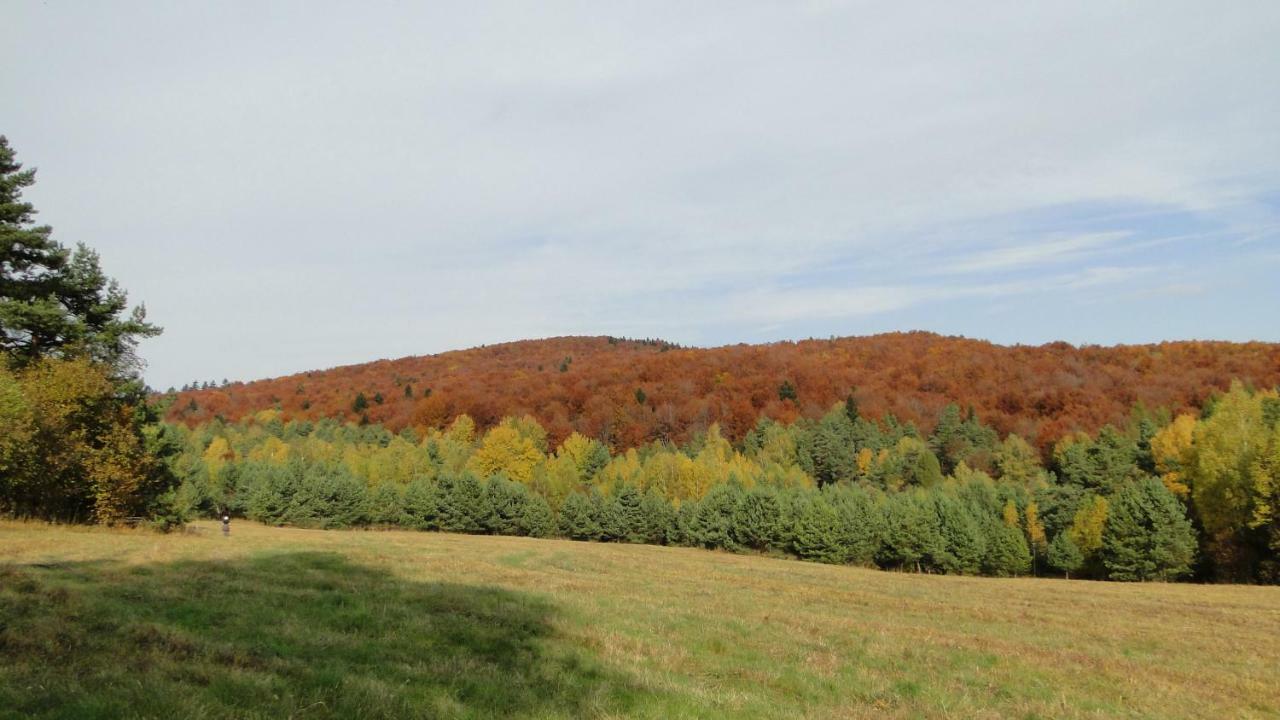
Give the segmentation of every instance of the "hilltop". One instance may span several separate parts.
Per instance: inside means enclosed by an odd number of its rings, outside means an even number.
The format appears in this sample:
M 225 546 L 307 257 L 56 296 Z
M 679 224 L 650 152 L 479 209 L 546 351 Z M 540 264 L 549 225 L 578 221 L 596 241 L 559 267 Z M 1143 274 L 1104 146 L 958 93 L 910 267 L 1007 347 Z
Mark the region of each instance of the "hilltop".
M 284 419 L 335 419 L 382 424 L 396 431 L 409 426 L 441 426 L 464 412 L 486 428 L 506 416 L 532 414 L 556 441 L 575 430 L 623 449 L 658 439 L 681 441 L 717 422 L 729 438 L 740 439 L 762 415 L 783 421 L 818 416 L 852 394 L 866 415 L 891 413 L 928 431 L 942 406 L 954 402 L 971 409 L 1002 434 L 1015 432 L 1043 448 L 1073 430 L 1092 432 L 1106 424 L 1123 424 L 1136 404 L 1173 411 L 1196 410 L 1235 379 L 1260 388 L 1280 385 L 1280 344 L 1189 341 L 1141 345 L 1079 347 L 1060 342 L 1037 346 L 1004 346 L 978 340 L 913 331 L 872 336 L 685 349 L 662 341 L 591 337 L 566 337 L 524 341 L 305 372 L 283 377 L 179 392 L 169 408 L 168 419 L 193 424 L 219 418 L 232 422 L 266 409 L 279 408 Z

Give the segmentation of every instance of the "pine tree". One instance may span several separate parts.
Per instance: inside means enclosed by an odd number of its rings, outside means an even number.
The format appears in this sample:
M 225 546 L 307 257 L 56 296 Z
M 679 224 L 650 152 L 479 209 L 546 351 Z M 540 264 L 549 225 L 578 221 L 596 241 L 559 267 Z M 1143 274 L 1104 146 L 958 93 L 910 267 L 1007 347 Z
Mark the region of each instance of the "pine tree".
M 777 492 L 772 486 L 760 486 L 747 491 L 739 504 L 732 526 L 733 537 L 736 544 L 745 548 L 761 551 L 773 546 L 777 539 L 781 510 Z
M 601 530 L 590 500 L 581 493 L 575 492 L 567 496 L 561 506 L 558 521 L 558 528 L 561 535 L 574 540 L 595 540 L 599 538 Z
M 623 519 L 619 513 L 618 508 L 611 498 L 605 496 L 598 487 L 591 487 L 587 494 L 594 520 L 599 529 L 598 540 L 605 542 L 618 542 L 624 539 L 625 531 L 623 525 Z
M 396 525 L 403 524 L 405 520 L 404 503 L 404 497 L 398 485 L 393 482 L 382 482 L 368 494 L 368 505 L 365 514 L 369 522 L 378 525 Z
M 438 530 L 440 526 L 440 509 L 441 497 L 437 484 L 433 481 L 425 477 L 419 477 L 410 482 L 405 491 L 403 500 L 405 523 L 411 527 L 423 530 Z
M 1189 573 L 1195 554 L 1197 539 L 1182 503 L 1156 478 L 1148 477 L 1123 488 L 1115 497 L 1110 507 L 1110 514 L 1103 538 L 1102 560 L 1110 578 L 1118 580 L 1142 581 L 1149 580 L 1172 580 Z
M 81 244 L 72 252 L 52 239 L 50 226 L 33 226 L 34 207 L 22 199 L 22 191 L 35 183 L 35 170 L 23 170 L 6 138 L 0 135 L 0 354 L 18 368 L 43 357 L 86 357 L 111 367 L 122 380 L 133 378 L 139 366 L 134 351 L 138 340 L 159 335 L 161 329 L 147 322 L 143 306 L 128 310 L 126 293 L 100 270 L 98 254 Z
M 734 521 L 743 498 L 742 488 L 737 482 L 732 481 L 716 485 L 699 501 L 694 523 L 692 540 L 697 545 L 711 549 L 737 549 L 733 531 Z
M 367 486 L 344 466 L 335 464 L 307 464 L 294 461 L 291 465 L 295 474 L 302 473 L 295 481 L 296 492 L 292 499 L 288 521 L 295 525 L 326 528 L 343 528 L 365 523 L 365 512 L 368 505 Z
M 1050 566 L 1061 571 L 1069 578 L 1071 573 L 1076 571 L 1084 564 L 1084 557 L 1080 550 L 1072 540 L 1069 534 L 1065 532 L 1060 532 L 1049 545 L 1046 559 Z
M 611 500 L 613 504 L 612 513 L 616 520 L 618 527 L 618 539 L 625 542 L 645 542 L 647 536 L 646 521 L 642 507 L 642 495 L 634 485 L 624 484 L 616 491 Z
M 484 488 L 473 474 L 465 472 L 457 476 L 441 476 L 438 481 L 440 496 L 440 512 L 439 519 L 440 529 L 447 532 L 474 533 L 484 533 L 492 522 L 488 519 L 492 509 L 484 492 Z
M 835 408 L 821 419 L 801 432 L 797 444 L 797 454 L 802 468 L 822 486 L 842 481 L 851 481 L 856 477 L 857 466 L 855 458 L 856 450 L 853 436 L 855 428 L 841 408 Z
M 523 513 L 520 519 L 519 526 L 521 533 L 530 537 L 543 538 L 553 536 L 556 530 L 556 520 L 555 515 L 545 498 L 536 494 L 530 494 L 524 506 Z
M 854 486 L 831 486 L 823 489 L 821 493 L 836 515 L 838 542 L 844 547 L 844 562 L 859 565 L 871 565 L 880 549 L 884 534 L 884 515 L 870 494 L 862 488 Z
M 670 544 L 689 546 L 698 545 L 697 517 L 700 504 L 695 500 L 686 500 L 681 502 L 675 512 L 675 516 L 668 536 Z
M 642 541 L 653 544 L 663 544 L 671 542 L 671 537 L 674 532 L 674 526 L 676 512 L 669 502 L 659 493 L 655 489 L 649 488 L 642 497 L 640 509 L 643 517 L 643 523 L 640 530 Z
M 827 498 L 818 493 L 809 492 L 795 499 L 790 520 L 793 524 L 791 551 L 802 559 L 834 564 L 843 564 L 849 560 L 849 549 L 843 540 L 839 515 Z
M 884 544 L 881 549 L 880 561 L 887 565 L 922 571 L 944 552 L 945 548 L 937 513 L 927 495 L 918 492 L 904 492 L 891 496 L 885 507 L 885 527 Z
M 939 559 L 938 566 L 945 572 L 955 574 L 976 574 L 982 569 L 982 562 L 987 550 L 987 540 L 980 525 L 972 516 L 961 502 L 943 493 L 936 493 L 933 498 L 943 542 L 944 552 Z
M 998 577 L 1016 576 L 1028 573 L 1031 567 L 1031 554 L 1024 534 L 1020 528 L 1000 522 L 990 524 L 988 530 L 987 553 L 983 565 L 984 573 Z
M 484 487 L 485 502 L 488 511 L 484 516 L 484 529 L 490 533 L 500 535 L 522 535 L 526 509 L 529 497 L 527 489 L 524 485 L 513 482 L 500 474 L 489 478 Z

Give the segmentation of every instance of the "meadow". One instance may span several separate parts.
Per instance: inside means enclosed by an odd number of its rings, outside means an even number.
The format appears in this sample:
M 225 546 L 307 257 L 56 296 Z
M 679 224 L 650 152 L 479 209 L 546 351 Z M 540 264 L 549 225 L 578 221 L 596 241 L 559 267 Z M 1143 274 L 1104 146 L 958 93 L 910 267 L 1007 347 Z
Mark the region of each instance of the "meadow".
M 176 534 L 0 521 L 0 718 L 350 718 L 359 717 L 524 718 L 1196 717 L 1275 718 L 1280 712 L 1280 591 L 1273 587 L 974 578 L 890 572 L 683 548 L 399 531 L 329 531 L 276 528 L 236 520 L 228 537 L 207 520 Z

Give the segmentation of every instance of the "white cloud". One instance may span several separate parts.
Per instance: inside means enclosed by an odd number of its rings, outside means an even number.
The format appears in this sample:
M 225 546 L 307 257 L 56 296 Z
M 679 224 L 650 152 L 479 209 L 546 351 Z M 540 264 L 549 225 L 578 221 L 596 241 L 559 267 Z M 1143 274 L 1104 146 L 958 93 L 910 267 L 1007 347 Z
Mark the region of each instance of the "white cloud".
M 1114 231 L 1087 234 L 1057 239 L 1047 239 L 1026 244 L 1001 247 L 977 253 L 956 263 L 939 267 L 937 271 L 945 273 L 966 273 L 1000 271 L 1072 260 L 1092 253 L 1100 248 L 1112 245 L 1131 236 L 1130 232 Z

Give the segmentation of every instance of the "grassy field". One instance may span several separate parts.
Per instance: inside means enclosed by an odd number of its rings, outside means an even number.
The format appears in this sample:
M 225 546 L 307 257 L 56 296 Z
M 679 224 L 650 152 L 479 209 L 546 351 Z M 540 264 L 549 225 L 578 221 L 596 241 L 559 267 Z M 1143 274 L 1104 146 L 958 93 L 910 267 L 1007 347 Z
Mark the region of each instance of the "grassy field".
M 1144 585 L 919 576 L 682 549 L 405 532 L 279 530 L 237 521 L 229 538 L 208 522 L 176 535 L 0 522 L 0 717 L 313 718 L 396 717 L 769 717 L 1161 717 L 1245 718 L 1280 716 L 1280 589 L 1232 586 Z

